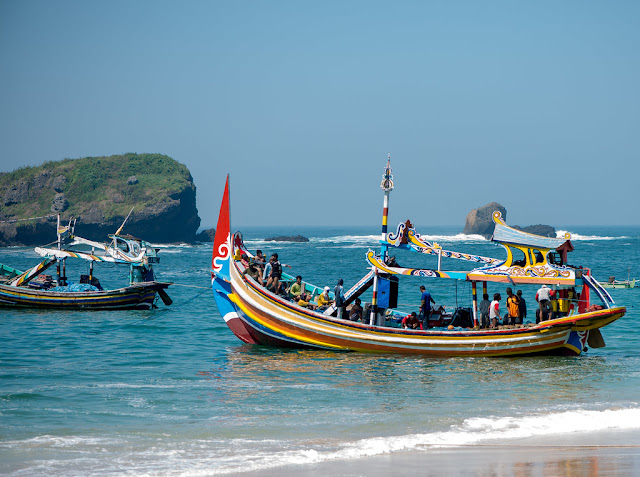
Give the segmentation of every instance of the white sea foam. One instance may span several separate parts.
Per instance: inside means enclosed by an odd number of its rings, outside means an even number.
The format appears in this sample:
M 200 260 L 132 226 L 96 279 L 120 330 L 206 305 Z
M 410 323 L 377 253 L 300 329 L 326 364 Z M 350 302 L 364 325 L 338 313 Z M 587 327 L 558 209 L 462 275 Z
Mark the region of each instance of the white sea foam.
M 498 444 L 504 440 L 512 444 L 514 439 L 557 436 L 575 433 L 591 433 L 610 430 L 631 430 L 640 429 L 640 407 L 629 409 L 611 409 L 599 411 L 579 410 L 532 415 L 521 417 L 479 417 L 466 419 L 462 424 L 453 426 L 447 431 L 396 436 L 368 438 L 341 445 L 338 449 L 330 450 L 310 448 L 269 453 L 255 453 L 250 461 L 236 462 L 231 459 L 214 472 L 221 474 L 236 472 L 240 470 L 259 470 L 293 464 L 311 464 L 326 461 L 361 458 L 397 452 L 431 448 L 465 446 L 481 444 Z
M 309 242 L 315 244 L 333 244 L 345 248 L 372 246 L 378 244 L 380 239 L 380 234 L 374 235 L 343 235 L 327 237 L 310 237 Z M 462 234 L 448 235 L 423 235 L 420 236 L 425 240 L 431 242 L 437 242 L 441 244 L 465 242 L 488 242 L 485 238 L 480 235 L 471 234 L 471 235 Z M 251 240 L 245 240 L 245 244 L 250 249 L 256 247 L 280 248 L 288 243 L 282 242 L 266 241 L 262 239 L 255 239 Z
M 609 240 L 628 239 L 628 236 L 618 236 L 620 237 L 606 236 L 583 235 L 563 230 L 556 230 L 556 238 L 564 238 L 565 234 L 570 232 L 572 241 L 590 241 Z

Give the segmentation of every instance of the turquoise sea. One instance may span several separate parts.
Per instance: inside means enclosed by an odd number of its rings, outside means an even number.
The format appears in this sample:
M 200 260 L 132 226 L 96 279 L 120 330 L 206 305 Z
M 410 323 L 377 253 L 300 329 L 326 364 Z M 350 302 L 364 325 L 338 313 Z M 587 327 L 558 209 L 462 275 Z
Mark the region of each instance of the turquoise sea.
M 360 475 L 353 464 L 382 456 L 421 456 L 425 462 L 440 449 L 481 449 L 485 446 L 560 445 L 624 446 L 631 450 L 619 458 L 620 475 L 640 474 L 640 288 L 610 291 L 617 303 L 628 307 L 626 317 L 601 330 L 607 347 L 588 351 L 579 357 L 439 359 L 421 357 L 275 349 L 243 344 L 229 331 L 216 308 L 210 286 L 211 245 L 161 245 L 158 279 L 176 283 L 168 291 L 175 304 L 148 311 L 84 311 L 64 312 L 0 309 L 0 474 L 14 476 L 134 475 L 139 476 L 211 476 L 253 471 L 296 474 L 327 462 L 344 463 L 349 475 Z M 310 283 L 333 286 L 340 277 L 348 288 L 366 272 L 365 252 L 378 246 L 379 226 L 351 228 L 242 229 L 248 249 L 279 253 L 280 259 Z M 640 278 L 640 227 L 558 227 L 572 233 L 576 251 L 569 254 L 569 263 L 589 266 L 601 282 L 610 276 Z M 409 277 L 400 284 L 400 302 L 407 311 L 418 310 L 420 284 L 425 284 L 439 304 L 470 306 L 469 284 L 452 281 L 432 281 Z M 423 234 L 448 249 L 504 258 L 503 249 L 479 237 L 461 235 L 455 227 L 418 228 Z M 0 248 L 0 263 L 26 269 L 39 258 L 30 248 Z M 128 271 L 108 265 L 95 269 L 104 286 L 120 286 Z M 483 473 L 456 462 L 454 451 L 448 475 L 514 475 L 511 471 Z M 308 244 L 266 243 L 265 236 L 299 234 L 311 238 Z M 436 266 L 431 258 L 397 254 L 398 263 Z M 70 279 L 86 272 L 86 264 L 67 265 Z M 533 314 L 535 288 L 521 288 Z M 465 262 L 445 260 L 444 269 L 465 269 Z M 489 293 L 504 292 L 504 286 L 490 285 Z M 555 475 L 535 472 L 521 475 Z

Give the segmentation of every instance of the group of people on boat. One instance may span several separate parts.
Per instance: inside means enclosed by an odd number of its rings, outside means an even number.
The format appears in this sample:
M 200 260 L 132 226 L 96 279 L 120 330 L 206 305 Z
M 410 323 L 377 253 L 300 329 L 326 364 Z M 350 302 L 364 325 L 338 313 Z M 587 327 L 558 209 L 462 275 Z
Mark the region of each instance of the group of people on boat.
M 277 253 L 273 253 L 268 260 L 261 250 L 257 250 L 255 256 L 251 257 L 246 254 L 234 257 L 245 266 L 244 274 L 249 276 L 272 292 L 296 303 L 301 307 L 323 312 L 333 305 L 337 318 L 368 323 L 368 313 L 362 306 L 361 298 L 356 298 L 349 307 L 345 307 L 345 296 L 343 279 L 339 279 L 331 294 L 331 289 L 328 285 L 321 290 L 315 287 L 309 293 L 299 274 L 294 281 L 282 281 L 283 267 L 291 268 L 291 266 L 280 262 Z M 478 304 L 478 327 L 483 328 L 495 328 L 506 325 L 517 326 L 523 325 L 527 317 L 527 304 L 521 289 L 514 293 L 512 287 L 506 287 L 506 313 L 502 314 L 500 309 L 501 293 L 495 293 L 491 302 L 488 294 L 484 292 L 482 301 Z M 538 307 L 535 313 L 537 323 L 569 313 L 569 304 L 576 295 L 574 290 L 564 291 L 566 296 L 557 297 L 558 293 L 546 285 L 542 285 L 535 297 Z M 413 312 L 394 321 L 408 329 L 428 329 L 430 318 L 434 312 L 432 307 L 436 302 L 424 285 L 420 286 L 421 299 L 418 313 Z
M 522 290 L 518 290 L 514 295 L 512 287 L 507 287 L 506 313 L 501 316 L 500 309 L 500 302 L 502 298 L 500 293 L 495 293 L 490 303 L 488 294 L 483 294 L 483 299 L 478 306 L 479 323 L 482 328 L 495 328 L 501 325 L 522 325 L 527 317 L 527 310 L 526 301 L 522 295 Z M 568 313 L 571 306 L 570 302 L 577 296 L 573 289 L 560 292 L 553 290 L 544 283 L 536 293 L 535 299 L 538 304 L 535 314 L 537 323 L 558 317 Z M 567 296 L 558 296 L 562 294 Z

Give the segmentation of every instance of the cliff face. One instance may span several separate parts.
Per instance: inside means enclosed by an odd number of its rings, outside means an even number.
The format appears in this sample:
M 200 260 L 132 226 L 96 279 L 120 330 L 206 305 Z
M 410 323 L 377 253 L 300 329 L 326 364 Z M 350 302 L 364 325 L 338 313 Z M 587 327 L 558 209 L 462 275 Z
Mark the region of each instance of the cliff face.
M 62 222 L 67 223 L 70 217 L 78 218 L 76 229 L 77 235 L 96 240 L 105 240 L 108 234 L 116 231 L 132 208 L 134 209 L 125 226 L 124 232 L 152 242 L 193 242 L 200 223 L 195 200 L 196 189 L 189 171 L 185 166 L 166 156 L 158 154 L 127 154 L 107 157 L 95 157 L 49 162 L 37 167 L 22 168 L 10 173 L 0 174 L 0 245 L 40 245 L 56 240 L 56 214 L 60 214 Z

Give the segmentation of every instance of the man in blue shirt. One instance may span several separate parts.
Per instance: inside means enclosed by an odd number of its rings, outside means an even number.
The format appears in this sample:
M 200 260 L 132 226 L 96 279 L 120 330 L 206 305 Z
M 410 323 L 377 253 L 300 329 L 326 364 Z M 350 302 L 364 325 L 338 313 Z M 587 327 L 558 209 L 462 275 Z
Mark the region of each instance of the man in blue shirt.
M 435 304 L 435 300 L 431 296 L 424 286 L 420 286 L 420 290 L 422 294 L 421 299 L 420 311 L 419 315 L 423 320 L 423 329 L 429 329 L 428 319 L 431 311 L 431 303 Z

